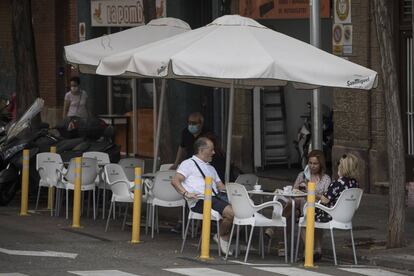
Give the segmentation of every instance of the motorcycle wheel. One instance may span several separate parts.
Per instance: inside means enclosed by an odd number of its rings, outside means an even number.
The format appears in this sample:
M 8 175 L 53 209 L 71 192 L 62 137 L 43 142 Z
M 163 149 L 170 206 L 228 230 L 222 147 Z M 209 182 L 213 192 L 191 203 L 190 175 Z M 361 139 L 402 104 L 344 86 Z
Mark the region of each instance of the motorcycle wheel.
M 17 179 L 14 181 L 5 183 L 0 186 L 0 206 L 6 206 L 14 197 L 19 187 L 19 179 Z

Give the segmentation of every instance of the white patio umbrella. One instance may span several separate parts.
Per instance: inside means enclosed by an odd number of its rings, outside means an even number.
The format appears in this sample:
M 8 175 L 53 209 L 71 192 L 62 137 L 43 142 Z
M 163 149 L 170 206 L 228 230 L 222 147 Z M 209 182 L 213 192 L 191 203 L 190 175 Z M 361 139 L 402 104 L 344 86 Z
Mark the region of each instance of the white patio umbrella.
M 314 88 L 322 86 L 365 89 L 370 89 L 377 85 L 377 72 L 333 55 L 304 42 L 272 30 L 251 19 L 235 15 L 227 15 L 217 19 L 208 25 L 176 36 L 143 46 L 127 53 L 120 53 L 103 59 L 97 69 L 97 73 L 107 75 L 132 74 L 157 78 L 172 78 L 198 84 L 216 87 L 230 87 L 229 124 L 227 142 L 226 171 L 225 182 L 229 180 L 233 110 L 234 87 L 279 86 L 291 83 L 297 88 Z
M 190 26 L 185 22 L 179 19 L 173 18 L 158 18 L 150 21 L 148 24 L 132 28 L 116 33 L 105 35 L 70 45 L 64 47 L 66 62 L 79 67 L 79 70 L 83 73 L 95 74 L 96 69 L 99 64 L 100 60 L 108 56 L 119 53 L 153 42 L 170 37 L 191 30 Z
M 170 37 L 191 30 L 191 27 L 185 22 L 179 19 L 169 17 L 151 20 L 148 24 L 132 28 L 119 32 L 88 40 L 70 45 L 64 47 L 66 61 L 74 66 L 78 66 L 79 70 L 83 73 L 95 74 L 98 65 L 101 59 L 111 55 L 127 51 L 149 43 Z M 154 87 L 154 138 L 156 133 L 156 101 L 155 84 Z M 133 91 L 133 117 L 136 118 L 136 91 Z M 135 146 L 136 140 L 136 120 L 133 120 L 133 140 Z M 133 86 L 133 90 L 137 87 Z

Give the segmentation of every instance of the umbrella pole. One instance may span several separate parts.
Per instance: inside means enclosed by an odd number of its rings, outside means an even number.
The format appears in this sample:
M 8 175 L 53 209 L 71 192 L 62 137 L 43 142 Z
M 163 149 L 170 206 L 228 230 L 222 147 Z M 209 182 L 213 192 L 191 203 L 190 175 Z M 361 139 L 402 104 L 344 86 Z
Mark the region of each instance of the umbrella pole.
M 312 105 L 312 149 L 322 150 L 322 117 L 321 110 L 320 93 L 320 89 L 314 89 L 312 99 L 313 104 Z M 320 49 L 320 1 L 318 0 L 308 2 L 310 5 L 310 32 L 311 44 L 316 47 Z
M 157 80 L 153 79 L 153 142 L 154 140 L 153 149 L 153 153 L 154 159 L 155 161 L 155 156 L 157 151 L 157 147 L 155 142 L 157 134 L 157 92 L 156 81 Z
M 110 76 L 108 77 L 107 78 L 107 106 L 108 114 L 111 115 L 113 114 L 113 98 L 112 81 L 112 77 Z
M 155 173 L 157 169 L 158 156 L 159 150 L 160 134 L 161 126 L 161 122 L 164 106 L 164 101 L 166 86 L 166 80 L 164 79 L 162 79 L 162 84 L 159 109 L 158 119 L 157 128 L 157 133 L 155 143 L 156 143 L 155 150 L 153 166 L 153 173 Z
M 132 78 L 134 79 L 131 79 L 132 94 L 132 111 L 133 109 L 132 116 L 132 130 L 133 136 L 132 134 L 133 146 L 133 153 L 134 157 L 136 156 L 137 152 L 137 109 L 137 102 L 136 104 L 137 98 L 137 90 L 136 79 Z M 128 155 L 130 153 L 127 153 L 127 157 Z
M 234 79 L 231 84 L 230 91 L 229 105 L 228 124 L 227 139 L 226 158 L 225 179 L 225 183 L 229 183 L 230 173 L 230 163 L 231 155 L 232 135 L 232 128 L 233 118 L 234 98 Z

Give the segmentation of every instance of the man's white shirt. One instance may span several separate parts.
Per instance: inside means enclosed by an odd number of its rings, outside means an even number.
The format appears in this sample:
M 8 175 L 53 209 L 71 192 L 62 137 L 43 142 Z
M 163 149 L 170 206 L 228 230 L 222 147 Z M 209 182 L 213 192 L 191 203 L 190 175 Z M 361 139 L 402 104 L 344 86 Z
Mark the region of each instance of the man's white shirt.
M 187 159 L 181 163 L 177 170 L 177 172 L 184 176 L 185 180 L 181 183 L 188 193 L 204 194 L 205 184 L 205 180 L 199 169 L 197 167 L 194 161 L 198 164 L 204 175 L 212 177 L 212 187 L 217 194 L 218 192 L 217 187 L 217 183 L 221 182 L 221 181 L 214 167 L 194 155 L 191 158 Z M 189 203 L 191 209 L 196 203 L 196 200 Z

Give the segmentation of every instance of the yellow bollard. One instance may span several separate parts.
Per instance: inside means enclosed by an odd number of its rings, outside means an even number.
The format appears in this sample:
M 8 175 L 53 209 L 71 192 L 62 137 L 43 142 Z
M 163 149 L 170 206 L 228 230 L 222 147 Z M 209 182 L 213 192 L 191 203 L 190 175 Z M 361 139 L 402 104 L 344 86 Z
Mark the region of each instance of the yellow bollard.
M 210 257 L 209 252 L 210 254 L 210 236 L 211 218 L 212 196 L 212 178 L 208 176 L 205 179 L 205 188 L 204 197 L 203 212 L 202 231 L 202 235 L 201 252 L 200 259 L 208 260 Z
M 307 206 L 306 215 L 306 231 L 305 254 L 305 260 L 304 267 L 314 267 L 313 257 L 314 245 L 314 235 L 315 213 L 315 186 L 316 186 L 314 182 L 309 182 L 308 185 Z
M 76 157 L 75 162 L 75 184 L 74 191 L 73 212 L 73 222 L 72 227 L 75 228 L 80 228 L 80 217 L 81 197 L 81 183 L 82 171 L 81 167 L 82 159 L 81 157 Z
M 133 213 L 132 235 L 131 243 L 140 243 L 140 226 L 141 218 L 140 220 L 141 214 L 141 206 L 142 184 L 142 177 L 141 179 L 142 170 L 140 167 L 136 167 L 135 170 L 135 183 L 134 192 Z
M 53 203 L 54 187 L 49 187 L 48 190 L 48 198 L 47 209 L 49 210 L 53 209 Z M 51 146 L 50 148 L 50 152 L 52 153 L 56 153 L 56 148 L 55 146 Z
M 23 150 L 22 173 L 21 203 L 20 217 L 21 216 L 28 216 L 28 201 L 29 181 L 29 155 L 30 151 L 28 149 L 24 149 L 26 150 Z

